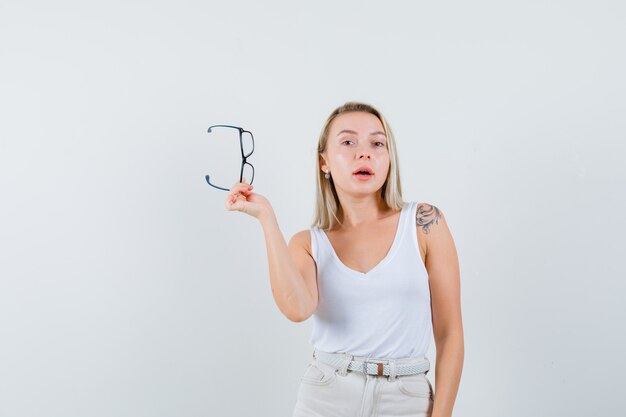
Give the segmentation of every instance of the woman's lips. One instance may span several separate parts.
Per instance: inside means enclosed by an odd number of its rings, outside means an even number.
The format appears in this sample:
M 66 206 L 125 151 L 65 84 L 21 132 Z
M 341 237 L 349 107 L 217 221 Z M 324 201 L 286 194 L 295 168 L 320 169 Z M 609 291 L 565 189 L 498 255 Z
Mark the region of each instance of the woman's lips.
M 356 173 L 358 174 L 353 174 L 353 176 L 362 181 L 364 181 L 369 180 L 372 176 L 373 178 L 373 174 L 362 174 Z

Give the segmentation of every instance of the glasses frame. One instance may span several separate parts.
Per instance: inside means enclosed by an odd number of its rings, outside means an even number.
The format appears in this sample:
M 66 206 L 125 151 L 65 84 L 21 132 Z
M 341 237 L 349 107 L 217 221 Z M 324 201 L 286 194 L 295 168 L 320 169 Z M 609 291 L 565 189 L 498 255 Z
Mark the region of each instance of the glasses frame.
M 242 159 L 239 182 L 242 182 L 243 178 L 244 165 L 249 165 L 252 169 L 252 178 L 249 183 L 251 185 L 254 179 L 254 174 L 255 170 L 253 165 L 251 163 L 247 162 L 247 158 L 253 153 L 255 148 L 254 139 L 253 133 L 237 126 L 227 125 L 218 124 L 220 125 L 213 125 L 208 128 L 208 133 L 211 133 L 212 128 L 221 127 L 237 129 L 239 132 L 240 146 Z M 252 150 L 246 155 L 244 154 L 243 145 L 243 134 L 245 133 L 249 134 L 252 139 Z M 204 176 L 206 180 L 209 185 L 215 188 L 226 191 L 230 191 L 229 189 L 218 186 L 210 182 L 210 175 L 208 174 Z

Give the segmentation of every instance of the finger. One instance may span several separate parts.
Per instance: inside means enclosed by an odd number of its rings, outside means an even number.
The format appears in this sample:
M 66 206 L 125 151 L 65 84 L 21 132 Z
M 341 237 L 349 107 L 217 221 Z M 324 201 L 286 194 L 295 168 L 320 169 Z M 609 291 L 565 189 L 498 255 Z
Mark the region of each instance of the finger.
M 239 182 L 237 182 L 232 186 L 243 185 L 250 185 L 246 183 L 246 181 L 245 177 L 241 179 L 243 180 Z
M 244 182 L 246 181 L 241 181 L 243 182 L 238 182 L 232 185 L 231 190 L 237 187 L 254 187 L 251 185 Z
M 228 210 L 240 210 L 243 206 L 243 202 L 247 202 L 247 197 L 251 195 L 253 186 L 248 184 L 242 183 L 236 183 L 229 191 L 227 196 L 225 205 Z M 242 201 L 242 203 L 235 205 L 238 201 Z
M 231 201 L 234 204 L 241 201 L 244 202 L 248 201 L 247 200 L 247 195 L 245 195 L 241 193 L 240 193 L 232 196 Z
M 226 208 L 229 210 L 239 210 L 244 207 L 243 206 L 245 202 L 245 197 L 240 195 L 237 195 L 227 200 L 226 204 Z
M 238 189 L 228 194 L 227 200 L 234 202 L 235 201 L 240 197 L 245 198 L 249 197 L 252 193 L 252 191 L 245 189 Z
M 248 203 L 246 198 L 243 196 L 239 195 L 234 202 L 232 207 L 236 210 L 243 211 Z
M 238 184 L 234 186 L 233 186 L 229 192 L 229 196 L 230 195 L 241 193 L 247 194 L 252 190 L 253 186 L 245 184 Z

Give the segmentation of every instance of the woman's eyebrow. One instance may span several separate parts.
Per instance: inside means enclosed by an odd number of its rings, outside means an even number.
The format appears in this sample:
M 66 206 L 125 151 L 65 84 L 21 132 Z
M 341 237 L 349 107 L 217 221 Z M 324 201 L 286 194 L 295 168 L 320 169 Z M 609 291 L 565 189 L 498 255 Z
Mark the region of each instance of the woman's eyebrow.
M 343 133 L 355 134 L 356 136 L 357 132 L 352 130 L 345 129 L 338 132 L 336 136 L 338 136 L 342 134 Z
M 356 136 L 357 132 L 352 130 L 345 129 L 338 132 L 339 133 L 335 136 L 338 136 L 343 133 L 355 134 Z M 384 132 L 382 131 L 376 131 L 369 134 L 372 135 L 381 135 L 386 136 Z

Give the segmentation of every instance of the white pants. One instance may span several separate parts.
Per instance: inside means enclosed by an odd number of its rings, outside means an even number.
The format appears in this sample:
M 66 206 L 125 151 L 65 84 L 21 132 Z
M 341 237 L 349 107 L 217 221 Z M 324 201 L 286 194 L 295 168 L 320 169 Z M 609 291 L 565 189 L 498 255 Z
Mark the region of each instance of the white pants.
M 431 417 L 434 394 L 432 386 L 425 373 L 397 376 L 391 382 L 387 376 L 367 375 L 361 372 L 348 370 L 344 377 L 338 368 L 327 364 L 313 358 L 302 376 L 294 410 L 293 417 L 402 417 Z

